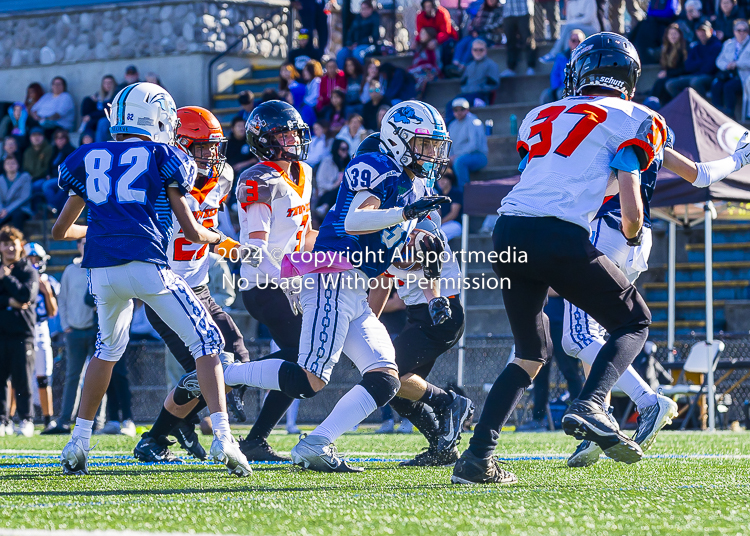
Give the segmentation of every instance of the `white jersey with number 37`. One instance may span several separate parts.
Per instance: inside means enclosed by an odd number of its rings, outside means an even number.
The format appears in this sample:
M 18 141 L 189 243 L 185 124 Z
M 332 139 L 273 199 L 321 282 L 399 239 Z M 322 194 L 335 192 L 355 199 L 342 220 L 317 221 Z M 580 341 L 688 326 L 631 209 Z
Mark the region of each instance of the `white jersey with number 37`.
M 517 146 L 520 156 L 529 156 L 520 181 L 502 201 L 499 213 L 519 216 L 554 217 L 577 224 L 589 230 L 589 223 L 593 218 L 607 195 L 614 195 L 618 190 L 615 173 L 610 166 L 617 152 L 624 147 L 632 146 L 638 156 L 641 171 L 647 169 L 656 155 L 662 150 L 666 136 L 666 123 L 658 114 L 639 104 L 615 97 L 599 97 L 577 96 L 564 99 L 532 110 L 525 118 L 519 130 Z

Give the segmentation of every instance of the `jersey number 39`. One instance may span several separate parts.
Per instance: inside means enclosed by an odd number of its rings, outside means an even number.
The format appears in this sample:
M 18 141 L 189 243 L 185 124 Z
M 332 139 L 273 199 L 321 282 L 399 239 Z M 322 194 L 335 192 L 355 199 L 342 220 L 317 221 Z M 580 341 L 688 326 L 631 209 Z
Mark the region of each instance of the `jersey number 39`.
M 132 147 L 120 155 L 119 166 L 130 166 L 116 180 L 115 196 L 119 203 L 132 203 L 145 204 L 146 200 L 145 190 L 132 188 L 133 183 L 148 170 L 150 155 L 149 151 L 144 147 Z M 97 205 L 107 202 L 112 188 L 112 179 L 108 173 L 112 167 L 113 154 L 105 149 L 93 149 L 85 156 L 84 161 L 86 173 L 86 190 L 89 201 Z

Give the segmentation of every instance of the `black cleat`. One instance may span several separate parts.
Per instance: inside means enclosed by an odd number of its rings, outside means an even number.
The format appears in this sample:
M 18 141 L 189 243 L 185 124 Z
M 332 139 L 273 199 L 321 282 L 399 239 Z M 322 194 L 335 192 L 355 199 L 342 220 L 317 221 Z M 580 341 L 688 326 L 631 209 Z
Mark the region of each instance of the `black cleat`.
M 453 465 L 459 458 L 458 450 L 456 447 L 447 451 L 438 451 L 436 447 L 429 447 L 413 459 L 408 461 L 401 462 L 398 466 L 411 467 L 437 467 Z
M 55 425 L 46 428 L 40 432 L 40 435 L 69 435 L 72 433 L 70 425 L 57 423 Z
M 438 423 L 440 430 L 440 435 L 438 440 L 437 449 L 442 452 L 450 451 L 456 447 L 461 433 L 464 422 L 468 420 L 473 416 L 475 408 L 474 403 L 468 398 L 449 391 L 453 397 L 453 401 L 446 407 L 438 417 Z
M 207 454 L 204 448 L 201 444 L 195 431 L 195 425 L 182 420 L 172 429 L 171 434 L 178 439 L 177 440 L 182 448 L 187 451 L 190 455 L 199 460 L 205 461 L 207 458 Z
M 477 457 L 467 449 L 454 466 L 451 482 L 455 484 L 487 484 L 491 483 L 500 484 L 514 484 L 519 481 L 516 476 L 500 467 L 500 461 L 493 457 L 482 459 Z
M 226 395 L 227 399 L 227 405 L 234 416 L 239 422 L 247 422 L 247 416 L 244 407 L 244 395 L 247 389 L 247 386 L 243 385 L 241 386 L 235 387 Z
M 588 440 L 597 444 L 604 452 L 611 459 L 629 464 L 639 462 L 644 454 L 641 448 L 635 441 L 628 438 L 621 433 L 618 426 L 609 419 L 607 414 L 601 407 L 594 403 L 586 401 L 576 400 L 568 409 L 562 420 L 562 426 L 565 433 L 581 440 Z
M 263 462 L 291 462 L 291 458 L 279 455 L 273 449 L 264 438 L 253 439 L 245 438 L 239 441 L 240 450 L 246 457 L 248 461 Z
M 153 463 L 183 463 L 169 450 L 168 446 L 175 443 L 163 436 L 156 439 L 145 433 L 142 438 L 136 446 L 133 452 L 136 459 L 142 462 Z

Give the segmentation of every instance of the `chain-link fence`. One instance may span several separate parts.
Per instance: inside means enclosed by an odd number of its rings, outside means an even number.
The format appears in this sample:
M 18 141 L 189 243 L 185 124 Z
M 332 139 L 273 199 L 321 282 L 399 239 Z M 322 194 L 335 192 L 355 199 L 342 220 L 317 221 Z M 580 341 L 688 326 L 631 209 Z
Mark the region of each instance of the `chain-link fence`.
M 133 397 L 133 413 L 135 421 L 148 422 L 155 418 L 170 388 L 165 371 L 165 348 L 162 342 L 131 342 L 123 359 L 127 360 Z M 750 337 L 746 334 L 720 334 L 716 338 L 725 342 L 726 348 L 721 357 L 721 364 L 716 373 L 717 394 L 729 394 L 719 401 L 727 409 L 717 421 L 721 426 L 733 421 L 745 422 L 750 392 Z M 512 336 L 466 338 L 463 389 L 477 404 L 477 416 L 485 401 L 489 388 L 507 362 L 513 343 Z M 298 417 L 301 423 L 316 423 L 321 421 L 345 392 L 361 380 L 359 373 L 347 357 L 343 357 L 334 370 L 330 384 L 313 399 L 302 401 Z M 457 379 L 458 351 L 454 348 L 439 358 L 429 378 L 431 382 L 439 386 L 454 385 Z M 65 371 L 65 352 L 63 346 L 56 346 L 53 388 L 56 409 L 60 407 Z M 262 403 L 265 392 L 250 388 L 244 398 L 250 423 L 255 420 Z M 523 397 L 510 423 L 517 425 L 530 420 L 533 406 L 531 391 Z M 554 361 L 550 374 L 550 401 L 559 398 L 568 388 Z M 685 361 L 692 344 L 704 339 L 697 334 L 676 343 L 673 361 Z M 247 342 L 251 360 L 270 353 L 268 341 Z M 657 360 L 666 364 L 669 360 L 665 341 L 654 340 L 658 347 Z M 369 422 L 377 422 L 381 416 L 378 411 L 369 418 Z M 675 379 L 679 374 L 679 369 L 672 372 Z

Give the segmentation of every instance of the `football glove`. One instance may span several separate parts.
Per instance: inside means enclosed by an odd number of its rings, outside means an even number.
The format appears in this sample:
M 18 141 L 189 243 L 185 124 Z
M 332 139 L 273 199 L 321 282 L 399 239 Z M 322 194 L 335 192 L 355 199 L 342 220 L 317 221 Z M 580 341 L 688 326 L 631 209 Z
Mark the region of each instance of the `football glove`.
M 229 237 L 216 228 L 212 228 L 213 231 L 220 235 L 220 240 L 215 245 L 215 250 L 217 254 L 234 261 L 248 264 L 256 269 L 260 265 L 262 258 L 262 250 L 256 246 L 252 245 L 244 245 Z M 233 255 L 232 251 L 236 249 L 237 253 Z
M 735 152 L 733 155 L 735 162 L 739 164 L 739 168 L 743 167 L 749 163 L 750 163 L 750 134 L 746 131 L 738 142 Z
M 294 276 L 286 280 L 286 285 L 282 285 L 282 289 L 288 300 L 291 308 L 294 315 L 302 314 L 302 307 L 300 301 L 300 296 L 302 284 L 302 276 Z
M 619 228 L 620 232 L 626 239 L 627 245 L 633 247 L 642 245 L 643 231 L 643 225 L 639 230 L 636 236 L 632 238 L 627 237 L 623 230 L 622 223 L 620 223 Z
M 423 268 L 424 276 L 429 279 L 439 279 L 441 275 L 442 265 L 442 261 L 439 255 L 445 250 L 441 239 L 433 236 L 425 236 L 418 245 L 420 250 L 417 255 L 419 261 Z
M 451 198 L 444 196 L 426 196 L 405 206 L 402 213 L 404 220 L 420 219 L 428 214 L 442 204 L 451 202 Z
M 451 314 L 450 303 L 447 297 L 441 297 L 443 296 L 434 298 L 429 302 L 428 309 L 433 325 L 439 325 L 451 318 Z

